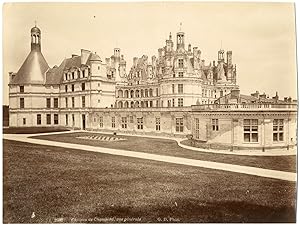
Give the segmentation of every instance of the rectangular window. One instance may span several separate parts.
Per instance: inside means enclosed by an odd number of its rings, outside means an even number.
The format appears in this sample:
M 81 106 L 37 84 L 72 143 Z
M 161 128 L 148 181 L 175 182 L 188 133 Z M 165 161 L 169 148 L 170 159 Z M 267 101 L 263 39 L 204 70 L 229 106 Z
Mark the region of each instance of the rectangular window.
M 142 130 L 143 130 L 143 117 L 139 118 L 137 118 L 137 129 Z
M 82 88 L 82 91 L 86 90 L 85 89 L 85 83 L 83 83 L 81 84 Z
M 183 77 L 183 72 L 178 72 L 178 77 L 182 77 L 181 78 Z
M 46 101 L 46 106 L 47 108 L 51 108 L 51 98 L 47 98 Z
M 65 92 L 69 91 L 68 90 L 68 86 L 66 84 L 65 86 Z
M 157 117 L 155 121 L 156 121 L 156 131 L 160 131 L 160 118 Z
M 160 89 L 156 88 L 156 96 L 159 96 L 159 90 Z
M 121 120 L 121 125 L 123 129 L 126 129 L 127 127 L 127 117 L 122 117 Z
M 85 96 L 82 96 L 82 106 L 84 109 L 85 105 Z
M 52 124 L 51 123 L 51 114 L 47 114 L 46 117 L 47 126 L 48 125 Z
M 72 72 L 72 79 L 75 79 L 75 74 L 76 73 Z
M 274 142 L 283 141 L 284 139 L 284 120 L 282 119 L 274 119 L 273 122 L 273 140 Z
M 66 125 L 68 125 L 68 114 L 65 115 Z
M 153 101 L 149 101 L 150 108 L 151 107 L 153 107 Z
M 75 116 L 76 115 L 72 114 L 72 125 L 74 128 L 75 124 Z
M 183 93 L 183 84 L 178 84 L 178 93 L 181 94 Z
M 244 142 L 258 142 L 258 119 L 244 119 Z
M 99 127 L 102 128 L 103 128 L 103 116 L 100 116 L 99 119 Z
M 183 66 L 183 59 L 178 59 L 178 66 L 179 68 L 183 68 L 184 64 Z
M 23 125 L 26 125 L 26 118 L 23 118 Z
M 41 114 L 37 114 L 37 125 L 41 125 Z
M 178 98 L 178 107 L 183 107 L 183 98 Z
M 212 130 L 214 131 L 218 131 L 219 129 L 218 119 L 212 119 Z
M 85 77 L 85 70 L 82 71 L 82 76 Z
M 65 97 L 65 103 L 67 109 L 68 107 L 68 97 Z
M 198 139 L 199 139 L 200 135 L 200 127 L 199 118 L 196 118 L 195 121 L 195 138 Z
M 20 86 L 20 93 L 24 93 L 24 86 Z
M 57 125 L 58 123 L 58 114 L 54 114 L 54 124 Z
M 58 98 L 54 98 L 54 108 L 58 108 Z
M 183 118 L 176 118 L 176 132 L 183 132 Z
M 75 108 L 75 99 L 76 98 L 72 97 L 72 108 Z
M 72 92 L 74 92 L 75 91 L 75 87 L 73 83 L 71 87 Z
M 174 95 L 175 91 L 175 84 L 172 84 L 172 92 Z
M 24 108 L 25 104 L 24 102 L 24 98 L 20 98 L 20 107 L 21 109 Z
M 113 116 L 111 120 L 112 120 L 112 128 L 115 128 L 116 127 L 115 120 L 115 116 Z
M 175 107 L 175 99 L 173 97 L 172 102 L 172 107 Z

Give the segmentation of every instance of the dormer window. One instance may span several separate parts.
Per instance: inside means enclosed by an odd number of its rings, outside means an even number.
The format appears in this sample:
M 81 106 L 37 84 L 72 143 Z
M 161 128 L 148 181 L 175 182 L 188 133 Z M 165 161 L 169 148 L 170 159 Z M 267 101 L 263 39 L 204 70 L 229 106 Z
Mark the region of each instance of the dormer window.
M 69 74 L 65 73 L 65 80 L 68 80 L 68 75 Z
M 183 59 L 178 59 L 178 66 L 179 68 L 183 68 L 184 64 L 183 63 Z
M 24 93 L 24 86 L 20 86 L 20 93 Z
M 75 74 L 76 73 L 72 72 L 72 79 L 75 79 Z

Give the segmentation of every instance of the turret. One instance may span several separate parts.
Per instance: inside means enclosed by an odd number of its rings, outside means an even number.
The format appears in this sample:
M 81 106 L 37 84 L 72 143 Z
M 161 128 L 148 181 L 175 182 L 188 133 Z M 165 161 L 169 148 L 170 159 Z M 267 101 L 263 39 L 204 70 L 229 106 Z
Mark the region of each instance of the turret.
M 116 58 L 120 58 L 120 48 L 114 48 L 114 57 Z
M 222 62 L 220 61 L 224 62 L 224 50 L 220 49 L 218 52 L 218 62 Z
M 40 53 L 41 49 L 41 32 L 39 28 L 35 26 L 31 30 L 31 51 L 39 51 Z
M 49 67 L 41 51 L 41 31 L 36 25 L 31 29 L 30 33 L 31 37 L 31 50 L 29 54 L 20 68 L 16 74 L 11 74 L 11 78 L 14 75 L 14 79 L 10 80 L 10 84 L 44 84 L 45 80 L 45 74 Z
M 124 57 L 125 56 L 121 55 L 121 58 L 119 66 L 119 74 L 121 78 L 125 78 L 126 76 L 126 60 L 125 62 Z
M 167 52 L 171 52 L 173 49 L 173 44 L 171 32 L 170 31 L 169 38 L 170 39 L 166 40 L 166 50 Z
M 177 50 L 180 49 L 184 49 L 185 48 L 184 44 L 185 46 L 184 41 L 184 32 L 178 32 L 177 35 Z

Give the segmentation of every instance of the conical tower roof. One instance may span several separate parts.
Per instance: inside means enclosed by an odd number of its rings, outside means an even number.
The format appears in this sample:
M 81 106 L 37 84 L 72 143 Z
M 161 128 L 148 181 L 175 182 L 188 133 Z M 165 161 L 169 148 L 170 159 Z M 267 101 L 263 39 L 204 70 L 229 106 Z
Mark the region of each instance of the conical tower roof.
M 45 78 L 45 73 L 49 68 L 49 67 L 44 57 L 40 51 L 32 50 L 29 54 L 21 67 L 17 73 L 15 77 L 12 82 L 14 84 L 44 84 Z
M 45 74 L 49 67 L 44 57 L 41 52 L 41 33 L 40 29 L 35 26 L 35 27 L 31 29 L 31 51 L 27 57 L 23 64 L 12 81 L 11 84 L 44 84 L 45 80 Z

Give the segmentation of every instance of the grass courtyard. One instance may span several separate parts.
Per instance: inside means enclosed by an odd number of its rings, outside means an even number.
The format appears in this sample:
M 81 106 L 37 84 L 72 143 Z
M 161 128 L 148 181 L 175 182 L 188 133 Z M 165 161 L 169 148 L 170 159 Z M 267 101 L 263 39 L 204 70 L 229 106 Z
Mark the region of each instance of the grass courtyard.
M 109 142 L 101 140 L 93 140 L 79 139 L 79 137 L 90 135 L 99 136 L 102 134 L 98 133 L 76 132 L 75 133 L 71 133 L 51 135 L 34 136 L 33 138 L 55 141 L 88 145 L 110 148 L 142 152 L 188 158 L 208 161 L 212 161 L 233 164 L 271 169 L 292 172 L 296 172 L 296 156 L 244 156 L 199 152 L 179 147 L 176 141 L 167 139 L 152 138 L 118 135 L 117 137 L 124 139 L 116 142 Z M 105 134 L 105 136 L 112 136 L 114 135 Z
M 296 183 L 291 182 L 213 170 L 124 157 L 46 146 L 4 140 L 3 154 L 4 162 L 4 197 L 4 223 L 70 223 L 91 222 L 95 223 L 128 222 L 221 222 L 295 222 Z M 153 148 L 165 149 L 168 143 L 163 143 L 159 146 L 153 143 Z M 69 140 L 73 137 L 68 134 L 64 134 Z M 139 146 L 142 139 L 138 138 Z

